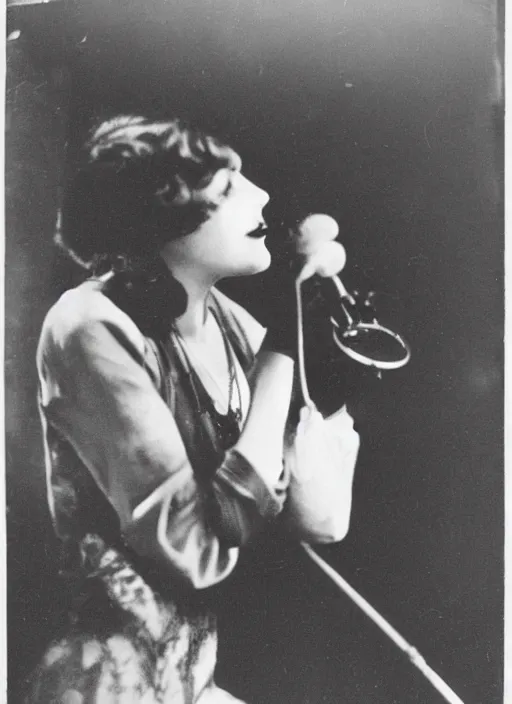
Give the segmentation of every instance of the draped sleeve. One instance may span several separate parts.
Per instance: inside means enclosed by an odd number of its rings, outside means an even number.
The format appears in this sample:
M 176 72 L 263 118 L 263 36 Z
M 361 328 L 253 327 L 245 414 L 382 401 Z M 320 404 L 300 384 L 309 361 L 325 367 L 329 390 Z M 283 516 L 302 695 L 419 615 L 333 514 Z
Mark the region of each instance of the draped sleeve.
M 40 404 L 45 423 L 67 441 L 117 514 L 123 537 L 137 553 L 156 562 L 171 575 L 200 590 L 223 580 L 234 569 L 240 547 L 281 511 L 285 498 L 285 485 L 269 486 L 243 456 L 234 450 L 228 450 L 209 484 L 197 482 L 173 414 L 157 390 L 154 372 L 148 364 L 147 342 L 132 321 L 99 291 L 83 286 L 65 294 L 49 313 L 43 326 L 37 356 L 40 390 Z M 47 455 L 50 473 L 52 457 Z

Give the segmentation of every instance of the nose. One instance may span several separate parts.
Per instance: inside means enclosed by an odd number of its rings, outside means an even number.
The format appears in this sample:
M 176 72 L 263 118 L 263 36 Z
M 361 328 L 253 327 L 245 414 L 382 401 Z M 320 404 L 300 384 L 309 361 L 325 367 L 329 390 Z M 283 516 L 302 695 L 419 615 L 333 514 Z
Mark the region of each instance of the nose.
M 257 198 L 261 208 L 265 207 L 269 201 L 270 200 L 270 196 L 269 195 L 265 190 L 260 187 L 253 184 L 254 187 L 256 191 L 256 198 Z
M 267 192 L 263 189 L 259 188 L 259 190 L 261 194 L 263 203 L 262 208 L 266 206 L 268 203 L 270 199 L 268 192 Z
M 245 179 L 248 187 L 250 191 L 251 195 L 258 204 L 261 209 L 269 202 L 270 198 L 269 194 L 265 190 L 258 186 L 253 182 Z

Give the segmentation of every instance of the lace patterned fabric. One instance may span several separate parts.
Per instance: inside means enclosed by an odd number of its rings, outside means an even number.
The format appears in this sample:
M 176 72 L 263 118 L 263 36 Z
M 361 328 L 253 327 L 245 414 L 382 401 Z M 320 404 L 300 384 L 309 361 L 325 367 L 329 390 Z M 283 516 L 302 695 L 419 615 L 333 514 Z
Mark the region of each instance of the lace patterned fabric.
M 90 578 L 95 580 L 96 595 L 92 589 L 75 613 L 75 623 L 69 634 L 48 649 L 35 675 L 30 701 L 39 704 L 85 704 L 90 702 L 96 704 L 153 704 L 159 702 L 182 704 L 207 701 L 238 701 L 215 686 L 213 681 L 217 644 L 215 616 L 205 607 L 190 604 L 180 605 L 176 600 L 164 598 L 147 583 L 120 551 L 107 546 L 97 535 L 89 534 L 82 540 L 82 547 L 89 555 Z M 97 599 L 97 591 L 102 591 L 108 607 L 92 619 L 90 611 L 86 615 L 88 599 Z

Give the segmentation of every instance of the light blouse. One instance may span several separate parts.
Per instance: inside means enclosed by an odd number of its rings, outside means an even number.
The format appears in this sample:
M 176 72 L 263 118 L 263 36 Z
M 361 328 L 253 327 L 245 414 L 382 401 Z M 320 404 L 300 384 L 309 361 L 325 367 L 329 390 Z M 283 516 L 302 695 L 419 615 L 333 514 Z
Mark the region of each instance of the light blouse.
M 109 604 L 129 618 L 121 628 L 103 617 L 82 619 L 65 640 L 53 645 L 43 660 L 33 701 L 54 701 L 56 680 L 62 692 L 102 693 L 102 702 L 168 701 L 191 704 L 215 695 L 214 701 L 225 701 L 214 683 L 216 636 L 214 607 L 200 595 L 226 578 L 235 569 L 241 547 L 281 512 L 289 479 L 285 471 L 274 485 L 268 485 L 249 462 L 234 449 L 222 450 L 216 427 L 196 397 L 197 393 L 171 339 L 162 345 L 144 336 L 129 316 L 103 294 L 101 281 L 92 279 L 61 296 L 45 319 L 38 348 L 39 404 L 43 428 L 49 506 L 56 531 L 64 547 L 68 567 L 78 568 L 90 580 L 100 582 Z M 248 373 L 262 338 L 264 329 L 241 307 L 216 290 L 210 302 L 222 319 L 230 343 L 237 353 L 239 369 Z M 94 652 L 94 644 L 98 645 L 97 675 L 84 685 L 85 669 L 76 667 L 77 653 Z M 157 654 L 148 666 L 146 647 L 148 642 Z

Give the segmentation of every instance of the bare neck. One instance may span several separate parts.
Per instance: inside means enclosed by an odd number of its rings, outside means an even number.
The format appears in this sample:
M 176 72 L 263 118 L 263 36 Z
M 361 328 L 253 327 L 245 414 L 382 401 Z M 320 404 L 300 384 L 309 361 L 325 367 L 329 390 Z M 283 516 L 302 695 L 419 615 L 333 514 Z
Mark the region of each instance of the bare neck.
M 208 304 L 210 293 L 215 281 L 208 277 L 202 276 L 197 267 L 172 264 L 167 263 L 174 277 L 182 284 L 187 294 L 187 307 L 185 313 L 176 319 L 176 325 L 180 334 L 185 338 L 202 341 L 206 334 L 206 325 L 208 317 Z

